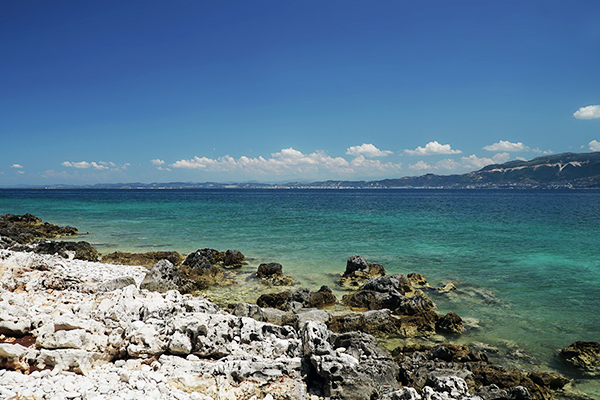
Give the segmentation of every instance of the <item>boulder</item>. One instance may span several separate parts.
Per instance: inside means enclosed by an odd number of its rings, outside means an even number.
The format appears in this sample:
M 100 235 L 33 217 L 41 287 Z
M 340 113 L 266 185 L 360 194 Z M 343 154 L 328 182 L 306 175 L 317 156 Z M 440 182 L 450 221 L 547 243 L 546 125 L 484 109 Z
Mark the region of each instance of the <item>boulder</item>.
M 348 258 L 345 272 L 340 279 L 340 285 L 345 288 L 351 289 L 355 289 L 359 287 L 371 278 L 385 275 L 386 273 L 384 267 L 378 264 L 369 264 L 363 256 L 355 255 Z
M 595 377 L 600 376 L 600 343 L 594 342 L 577 341 L 567 347 L 560 350 L 559 354 L 562 360 L 569 365 L 575 368 L 585 376 Z
M 161 260 L 155 264 L 145 277 L 140 286 L 140 289 L 146 289 L 152 291 L 156 291 L 161 293 L 165 293 L 170 290 L 178 290 L 182 282 L 182 279 L 178 268 L 173 265 L 169 260 Z
M 287 286 L 292 284 L 293 280 L 291 277 L 283 275 L 282 269 L 282 265 L 278 263 L 263 263 L 259 265 L 256 274 L 260 281 L 264 283 L 276 286 Z
M 436 324 L 436 328 L 443 331 L 450 333 L 457 334 L 462 334 L 465 330 L 462 320 L 459 315 L 453 312 L 450 312 L 437 320 Z
M 166 259 L 174 265 L 180 265 L 184 259 L 177 251 L 161 251 L 141 253 L 130 253 L 117 251 L 117 252 L 112 253 L 102 256 L 101 262 L 106 263 L 126 265 L 135 265 L 151 267 L 161 260 Z
M 397 309 L 406 298 L 401 292 L 400 284 L 398 280 L 390 277 L 376 277 L 367 281 L 358 292 L 352 294 L 344 295 L 341 301 L 347 306 L 354 309 L 365 309 L 369 310 L 384 309 Z
M 329 287 L 324 285 L 316 292 L 310 292 L 309 297 L 309 301 L 306 307 L 319 309 L 326 307 L 331 306 L 337 303 L 337 299 Z
M 269 278 L 275 276 L 282 275 L 282 265 L 279 263 L 263 263 L 259 265 L 257 272 L 257 277 L 262 278 Z
M 245 257 L 240 251 L 236 250 L 227 250 L 223 258 L 223 266 L 227 268 L 241 268 L 245 261 Z
M 281 310 L 285 310 L 290 296 L 290 292 L 281 292 L 279 293 L 270 293 L 261 295 L 257 300 L 256 304 L 260 307 L 264 308 L 266 307 L 273 308 Z

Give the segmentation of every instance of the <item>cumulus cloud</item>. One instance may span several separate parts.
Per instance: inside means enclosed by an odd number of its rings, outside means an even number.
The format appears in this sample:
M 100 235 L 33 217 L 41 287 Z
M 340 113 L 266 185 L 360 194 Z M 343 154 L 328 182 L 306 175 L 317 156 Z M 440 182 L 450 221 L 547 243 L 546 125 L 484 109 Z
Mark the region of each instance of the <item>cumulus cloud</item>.
M 151 160 L 151 163 L 156 166 L 160 166 L 166 163 L 164 162 L 166 161 L 164 161 L 160 159 L 155 159 Z
M 60 164 L 65 167 L 80 169 L 90 169 L 99 170 L 120 169 L 125 169 L 131 164 L 127 163 L 119 166 L 113 162 L 106 162 L 102 161 L 98 162 L 89 162 L 85 161 L 75 162 L 65 161 Z
M 453 150 L 449 144 L 441 144 L 436 141 L 433 141 L 426 144 L 425 147 L 418 146 L 415 150 L 405 150 L 405 152 L 411 155 L 424 155 L 447 154 L 459 154 L 463 152 L 459 150 Z
M 237 159 L 228 155 L 216 159 L 197 156 L 191 159 L 183 159 L 169 165 L 172 168 L 194 169 L 209 172 L 235 172 L 263 176 L 273 175 L 278 176 L 289 176 L 314 177 L 324 172 L 347 176 L 354 174 L 375 175 L 387 172 L 394 172 L 401 169 L 401 164 L 389 163 L 383 163 L 379 160 L 367 159 L 363 154 L 359 154 L 353 159 L 349 161 L 341 157 L 332 157 L 322 151 L 317 151 L 307 154 L 292 148 L 288 148 L 274 153 L 268 159 L 262 156 L 256 157 L 241 156 Z
M 600 142 L 599 142 L 596 140 L 592 140 L 589 144 L 589 146 L 590 150 L 595 151 L 600 151 Z
M 500 140 L 499 142 L 483 147 L 483 150 L 499 152 L 497 151 L 506 152 L 516 152 L 527 151 L 531 149 L 521 142 L 513 143 L 508 141 Z
M 12 165 L 11 168 L 22 169 L 23 167 L 22 165 L 18 164 L 17 165 L 16 163 Z
M 346 154 L 354 156 L 375 157 L 383 157 L 394 153 L 388 150 L 381 150 L 372 144 L 363 143 L 362 145 L 358 146 L 352 146 L 347 149 Z
M 476 168 L 482 168 L 488 165 L 494 164 L 498 164 L 503 163 L 509 160 L 510 156 L 508 153 L 498 153 L 491 158 L 483 157 L 480 158 L 473 154 L 468 157 L 461 157 L 461 160 L 464 165 L 470 165 Z
M 588 106 L 579 108 L 576 112 L 573 113 L 573 116 L 578 119 L 595 119 L 600 118 L 600 105 L 592 105 Z
M 432 166 L 421 160 L 414 164 L 408 166 L 412 169 L 415 170 L 428 170 L 432 168 Z

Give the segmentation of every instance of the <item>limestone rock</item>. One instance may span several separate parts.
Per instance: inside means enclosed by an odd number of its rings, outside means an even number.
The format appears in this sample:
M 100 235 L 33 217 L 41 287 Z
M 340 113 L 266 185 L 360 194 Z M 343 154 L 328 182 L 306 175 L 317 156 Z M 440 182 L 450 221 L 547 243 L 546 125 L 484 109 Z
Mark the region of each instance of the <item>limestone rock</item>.
M 178 289 L 181 283 L 181 276 L 178 268 L 173 265 L 169 260 L 161 260 L 155 264 L 145 277 L 139 288 L 164 293 L 170 290 L 174 290 Z
M 428 282 L 426 279 L 422 274 L 418 273 L 410 273 L 406 276 L 410 281 L 413 287 L 422 288 L 430 287 L 429 286 Z

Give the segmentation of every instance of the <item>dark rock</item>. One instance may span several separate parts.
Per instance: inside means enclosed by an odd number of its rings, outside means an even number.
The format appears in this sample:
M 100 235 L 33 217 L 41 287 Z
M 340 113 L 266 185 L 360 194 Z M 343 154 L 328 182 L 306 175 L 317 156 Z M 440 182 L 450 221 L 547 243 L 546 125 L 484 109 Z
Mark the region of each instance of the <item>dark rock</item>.
M 216 257 L 218 256 L 218 251 L 213 249 L 205 248 L 203 249 L 199 249 L 194 252 L 189 254 L 184 261 L 183 265 L 190 267 L 191 269 L 198 270 L 204 269 L 207 270 L 211 269 L 211 268 L 216 261 Z
M 290 292 L 281 292 L 279 293 L 270 293 L 261 295 L 256 302 L 258 306 L 263 308 L 267 307 L 281 310 L 285 310 L 287 304 L 290 297 Z
M 392 355 L 398 362 L 400 368 L 399 381 L 404 385 L 413 387 L 420 390 L 436 376 L 442 374 L 459 376 L 466 380 L 471 392 L 476 392 L 482 399 L 491 400 L 506 399 L 510 400 L 523 399 L 548 400 L 553 399 L 550 386 L 540 384 L 516 369 L 507 370 L 489 363 L 485 354 L 466 346 L 445 344 L 441 346 L 433 347 L 421 345 L 400 347 L 393 350 Z
M 227 268 L 238 268 L 242 267 L 242 266 L 245 261 L 245 257 L 240 251 L 236 250 L 227 250 L 223 258 L 223 266 Z
M 329 287 L 324 285 L 316 292 L 310 292 L 309 297 L 309 301 L 307 306 L 311 308 L 317 308 L 319 309 L 324 307 L 331 306 L 337 303 L 337 299 L 335 295 L 334 295 Z
M 159 261 L 165 259 L 172 263 L 174 265 L 180 265 L 184 259 L 177 251 L 163 251 L 140 253 L 129 253 L 117 251 L 103 256 L 100 262 L 125 265 L 136 265 L 150 267 L 154 265 Z
M 550 388 L 552 390 L 559 390 L 564 388 L 570 381 L 569 379 L 557 373 L 532 372 L 527 375 L 533 382 L 535 382 L 537 385 Z
M 291 277 L 283 275 L 282 268 L 281 264 L 277 263 L 264 263 L 259 265 L 257 272 L 257 277 L 264 283 L 276 286 L 287 286 L 293 284 L 293 280 Z
M 29 243 L 36 239 L 43 238 L 56 238 L 66 236 L 73 236 L 78 234 L 77 229 L 70 226 L 62 227 L 46 222 L 43 223 L 41 219 L 29 213 L 22 215 L 14 215 L 12 214 L 0 215 L 0 236 L 7 237 L 20 244 L 24 244 Z
M 83 241 L 77 242 L 61 242 L 38 239 L 23 248 L 24 251 L 31 251 L 40 254 L 56 254 L 64 258 L 72 258 L 88 261 L 98 261 L 99 255 L 96 249 L 87 242 Z
M 379 276 L 384 276 L 386 273 L 384 267 L 378 264 L 373 264 L 367 263 L 366 259 L 361 256 L 355 255 L 348 258 L 345 272 L 340 279 L 340 286 L 347 288 L 357 288 L 367 281 L 368 279 Z
M 400 294 L 396 291 L 395 293 L 386 293 L 370 290 L 362 290 L 356 293 L 342 296 L 342 303 L 353 309 L 362 310 L 394 309 L 400 306 L 404 299 L 404 296 Z
M 358 271 L 361 272 L 368 272 L 369 267 L 367 261 L 363 256 L 355 255 L 348 258 L 345 272 L 343 276 L 348 276 Z
M 282 265 L 278 263 L 263 263 L 259 265 L 257 272 L 257 276 L 260 278 L 268 278 L 274 276 L 282 275 Z
M 433 312 L 434 308 L 433 302 L 429 299 L 421 295 L 415 295 L 409 298 L 405 297 L 403 298 L 401 303 L 394 312 L 400 315 L 416 315 Z
M 396 274 L 391 277 L 397 280 L 399 284 L 399 289 L 398 289 L 401 293 L 406 295 L 411 293 L 415 291 L 410 280 L 405 274 Z
M 401 337 L 427 337 L 435 334 L 435 326 L 436 316 L 434 312 L 432 315 L 414 316 L 401 316 L 395 315 L 389 309 L 374 310 L 363 313 L 356 313 L 339 316 L 333 316 L 328 329 L 339 333 L 355 331 L 365 332 L 376 335 L 391 335 Z
M 436 328 L 440 330 L 455 334 L 462 334 L 465 330 L 462 320 L 459 315 L 453 312 L 451 312 L 438 319 L 436 324 Z
M 153 266 L 151 270 L 146 275 L 139 288 L 164 293 L 170 290 L 178 290 L 182 282 L 181 276 L 179 270 L 172 263 L 167 260 L 161 260 Z
M 587 376 L 600 376 L 600 343 L 594 342 L 577 341 L 567 347 L 560 350 L 559 354 L 562 360 L 569 365 L 575 368 L 583 374 Z

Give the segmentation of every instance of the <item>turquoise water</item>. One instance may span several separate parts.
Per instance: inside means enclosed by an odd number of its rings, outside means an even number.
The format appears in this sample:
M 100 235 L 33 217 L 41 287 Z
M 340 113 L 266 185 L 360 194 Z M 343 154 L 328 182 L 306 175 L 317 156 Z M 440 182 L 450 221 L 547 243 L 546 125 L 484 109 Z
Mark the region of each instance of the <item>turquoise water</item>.
M 389 274 L 419 272 L 425 275 L 433 286 L 452 280 L 460 290 L 450 296 L 434 296 L 440 312 L 455 311 L 465 318 L 477 318 L 479 328 L 469 330 L 459 341 L 483 341 L 510 351 L 518 348 L 528 355 L 518 360 L 536 368 L 561 367 L 555 360 L 555 351 L 577 340 L 600 341 L 600 191 L 554 190 L 541 191 L 502 190 L 214 190 L 0 190 L 0 214 L 30 212 L 52 223 L 77 227 L 84 235 L 78 239 L 91 242 L 101 253 L 124 251 L 176 250 L 185 254 L 204 247 L 241 250 L 251 261 L 248 272 L 262 262 L 280 262 L 287 274 L 314 290 L 324 283 L 335 288 L 335 277 L 344 271 L 346 259 L 355 253 L 386 267 Z

